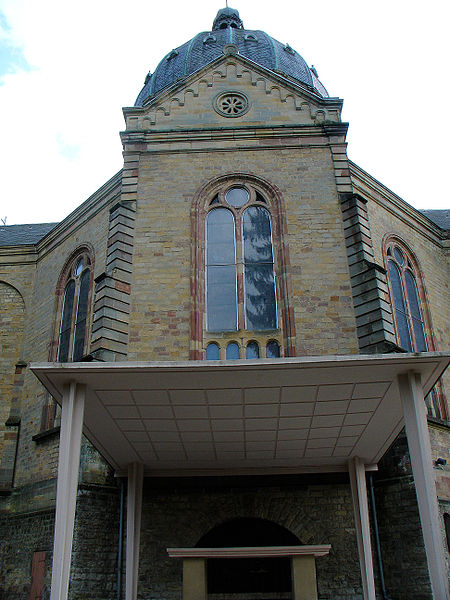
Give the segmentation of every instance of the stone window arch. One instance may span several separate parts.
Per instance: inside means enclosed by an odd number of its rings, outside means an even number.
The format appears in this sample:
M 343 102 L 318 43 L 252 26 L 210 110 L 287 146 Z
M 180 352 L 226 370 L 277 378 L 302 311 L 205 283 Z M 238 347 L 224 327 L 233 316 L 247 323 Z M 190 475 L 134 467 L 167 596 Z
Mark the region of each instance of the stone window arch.
M 203 359 L 212 342 L 220 348 L 220 359 L 226 360 L 228 344 L 232 341 L 239 346 L 239 355 L 243 359 L 249 342 L 256 341 L 264 350 L 270 340 L 278 343 L 281 356 L 295 356 L 295 331 L 293 313 L 289 304 L 290 275 L 289 270 L 289 256 L 285 239 L 286 229 L 284 205 L 281 195 L 277 189 L 261 178 L 249 174 L 237 173 L 216 178 L 204 186 L 195 197 L 192 209 L 192 259 L 193 271 L 191 283 L 192 298 L 190 359 Z
M 57 323 L 55 339 L 53 350 L 53 360 L 60 362 L 78 362 L 88 353 L 89 340 L 88 331 L 91 309 L 93 281 L 93 252 L 89 247 L 83 246 L 73 253 L 64 266 L 57 285 Z
M 423 352 L 436 350 L 431 324 L 426 292 L 420 267 L 416 257 L 406 243 L 399 236 L 391 235 L 384 238 L 383 251 L 388 279 L 389 292 L 390 296 L 398 345 L 407 352 Z M 429 414 L 436 417 L 446 419 L 445 403 L 439 385 L 437 385 L 426 398 L 427 409 Z

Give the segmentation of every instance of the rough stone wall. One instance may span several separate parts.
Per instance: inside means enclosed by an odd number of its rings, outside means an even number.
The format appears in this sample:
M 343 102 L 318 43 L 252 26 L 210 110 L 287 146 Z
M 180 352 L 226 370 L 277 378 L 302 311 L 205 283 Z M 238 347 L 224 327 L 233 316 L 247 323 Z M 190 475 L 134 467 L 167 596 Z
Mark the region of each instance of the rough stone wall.
M 434 472 L 436 480 L 437 494 L 439 499 L 450 502 L 450 443 L 449 426 L 447 425 L 430 422 L 429 427 L 432 459 L 434 464 Z M 439 458 L 446 460 L 448 464 L 442 465 L 436 465 L 435 461 Z
M 115 597 L 116 591 L 118 542 L 119 538 L 119 495 L 117 487 L 105 488 L 90 486 L 81 486 L 78 492 L 71 572 L 71 581 L 69 591 L 69 600 L 110 600 Z
M 141 553 L 138 598 L 144 600 L 180 600 L 182 587 L 182 562 L 168 557 L 166 547 L 194 547 L 201 537 L 217 525 L 228 520 L 244 517 L 255 517 L 270 520 L 290 530 L 305 544 L 332 544 L 330 555 L 316 559 L 319 600 L 362 600 L 362 592 L 350 489 L 349 484 L 327 485 L 296 485 L 265 488 L 256 487 L 215 489 L 201 487 L 191 490 L 176 489 L 168 491 L 153 489 L 150 481 L 145 483 L 141 537 Z
M 119 522 L 119 500 L 117 486 L 108 488 L 82 486 L 78 493 L 73 548 L 72 574 L 69 595 L 70 600 L 110 600 L 115 597 Z M 44 578 L 43 600 L 48 600 L 50 587 L 53 543 L 54 519 L 54 508 L 29 513 L 25 511 L 24 499 L 28 495 L 30 500 L 35 498 L 38 489 L 45 494 L 45 484 L 33 485 L 22 489 L 18 495 L 20 513 L 0 516 L 0 600 L 24 600 L 28 597 L 31 581 L 31 568 L 34 551 L 46 551 Z M 55 491 L 55 481 L 51 481 L 53 492 Z
M 281 150 L 240 151 L 238 146 L 234 152 L 145 154 L 141 156 L 139 177 L 132 289 L 133 293 L 130 327 L 129 358 L 140 360 L 176 360 L 189 359 L 191 247 L 190 213 L 193 200 L 199 189 L 214 177 L 230 174 L 244 172 L 261 175 L 280 190 L 285 202 L 287 226 L 287 240 L 290 254 L 292 291 L 291 302 L 295 313 L 298 355 L 309 355 L 326 354 L 349 354 L 358 352 L 344 237 L 329 149 L 309 147 Z
M 380 479 L 376 482 L 375 492 L 382 557 L 385 576 L 385 583 L 388 595 L 396 600 L 432 600 L 427 564 L 413 479 L 412 475 L 404 475 L 404 477 Z
M 46 551 L 45 570 L 45 585 L 48 589 L 50 581 L 51 560 L 53 540 L 54 516 L 54 511 L 48 509 L 43 511 L 18 515 L 0 516 L 0 599 L 5 600 L 24 600 L 28 598 L 31 580 L 31 573 L 33 553 L 37 551 Z

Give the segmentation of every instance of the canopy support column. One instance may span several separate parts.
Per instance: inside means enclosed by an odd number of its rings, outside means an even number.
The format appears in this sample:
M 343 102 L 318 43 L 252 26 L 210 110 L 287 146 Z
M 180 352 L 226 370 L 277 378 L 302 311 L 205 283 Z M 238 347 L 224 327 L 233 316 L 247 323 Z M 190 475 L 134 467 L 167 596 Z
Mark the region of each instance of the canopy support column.
M 426 414 L 426 407 L 421 382 L 420 374 L 411 371 L 406 374 L 398 376 L 398 381 L 412 466 L 424 541 L 433 596 L 434 600 L 448 600 L 449 594 L 444 565 L 443 542 L 439 524 L 439 515 L 435 480 L 433 475 L 431 449 Z
M 51 600 L 67 600 L 69 583 L 73 535 L 78 479 L 85 396 L 85 386 L 72 382 L 64 386 L 62 406 L 57 487 L 55 526 L 51 589 Z
M 139 555 L 140 537 L 142 506 L 143 478 L 143 465 L 139 463 L 132 463 L 128 465 L 127 517 L 126 568 L 126 600 L 136 600 L 137 596 L 139 565 Z
M 364 462 L 358 457 L 354 457 L 349 462 L 349 470 L 354 512 L 359 557 L 361 572 L 364 600 L 376 600 L 375 590 L 372 553 L 370 535 L 368 500 L 366 483 L 365 468 Z

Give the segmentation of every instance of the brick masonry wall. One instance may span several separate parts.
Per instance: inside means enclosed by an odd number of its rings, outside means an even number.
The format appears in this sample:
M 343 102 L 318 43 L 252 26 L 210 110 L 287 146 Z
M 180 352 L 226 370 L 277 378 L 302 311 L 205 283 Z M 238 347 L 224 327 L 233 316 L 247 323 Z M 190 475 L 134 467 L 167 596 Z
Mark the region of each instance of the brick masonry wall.
M 12 473 L 11 471 L 14 460 L 15 448 L 15 437 L 16 433 L 6 426 L 10 412 L 13 399 L 15 371 L 15 366 L 21 356 L 22 339 L 25 322 L 25 306 L 22 296 L 15 288 L 0 281 L 0 396 L 1 400 L 0 405 L 0 486 L 6 487 L 10 485 Z M 11 443 L 8 438 L 12 438 Z
M 308 147 L 282 150 L 276 153 L 269 150 L 224 152 L 141 155 L 136 222 L 130 324 L 129 358 L 140 360 L 177 360 L 189 358 L 189 326 L 191 258 L 190 210 L 196 193 L 210 180 L 221 175 L 243 172 L 260 174 L 280 191 L 285 201 L 287 222 L 287 239 L 290 254 L 292 291 L 291 301 L 295 312 L 297 336 L 297 355 L 322 354 L 325 345 L 328 354 L 354 353 L 358 350 L 342 224 L 329 149 Z
M 57 318 L 56 289 L 59 277 L 66 262 L 77 248 L 87 243 L 92 247 L 94 258 L 94 276 L 104 270 L 106 251 L 109 214 L 107 208 L 83 225 L 79 226 L 76 232 L 64 239 L 55 241 L 52 247 L 48 248 L 38 263 L 36 269 L 34 289 L 27 312 L 27 334 L 24 341 L 23 359 L 28 362 L 49 361 L 52 343 L 57 331 Z M 29 369 L 26 370 L 22 398 L 22 421 L 16 477 L 16 485 L 20 486 L 56 476 L 58 439 L 54 437 L 42 443 L 37 443 L 31 439 L 40 429 L 42 405 L 45 398 L 44 389 Z

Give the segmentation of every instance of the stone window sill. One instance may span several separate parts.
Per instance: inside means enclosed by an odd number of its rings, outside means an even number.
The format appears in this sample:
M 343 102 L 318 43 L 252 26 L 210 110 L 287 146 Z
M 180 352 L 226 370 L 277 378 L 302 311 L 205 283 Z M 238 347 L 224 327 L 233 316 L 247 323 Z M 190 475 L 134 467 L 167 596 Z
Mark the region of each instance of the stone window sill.
M 55 437 L 59 434 L 60 430 L 60 426 L 58 426 L 45 430 L 41 431 L 33 436 L 31 439 L 37 443 L 39 443 L 50 438 L 54 436 Z

